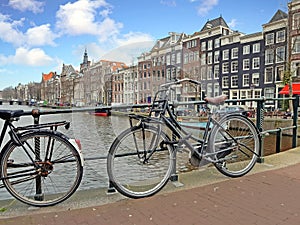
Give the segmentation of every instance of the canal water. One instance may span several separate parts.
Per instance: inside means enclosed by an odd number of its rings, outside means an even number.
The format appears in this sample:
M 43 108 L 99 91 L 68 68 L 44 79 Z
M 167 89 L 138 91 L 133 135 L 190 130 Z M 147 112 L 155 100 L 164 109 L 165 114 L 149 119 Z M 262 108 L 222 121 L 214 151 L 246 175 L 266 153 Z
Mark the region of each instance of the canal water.
M 85 159 L 84 175 L 79 189 L 83 190 L 93 188 L 108 187 L 108 181 L 106 169 L 106 156 L 110 146 L 114 139 L 120 132 L 129 127 L 129 122 L 127 116 L 118 116 L 102 117 L 91 115 L 86 112 L 74 112 L 76 113 L 60 114 L 44 115 L 40 117 L 40 123 L 55 121 L 67 120 L 71 122 L 71 126 L 68 131 L 61 127 L 60 131 L 73 138 L 79 139 L 81 142 L 83 155 Z M 188 171 L 192 169 L 188 161 L 188 152 L 178 152 L 177 157 L 177 170 L 180 172 Z M 267 155 L 275 153 L 275 135 L 270 135 L 265 138 L 264 143 L 264 149 L 265 155 Z M 30 116 L 24 116 L 14 125 L 19 126 L 33 124 L 33 118 Z M 0 109 L 22 109 L 26 111 L 33 110 L 29 106 L 1 105 Z M 291 148 L 291 137 L 284 136 L 282 144 L 284 150 Z M 3 187 L 0 191 L 0 199 L 12 198 Z M 2 127 L 3 121 L 0 121 L 0 128 Z M 7 136 L 5 140 L 6 142 L 8 140 Z

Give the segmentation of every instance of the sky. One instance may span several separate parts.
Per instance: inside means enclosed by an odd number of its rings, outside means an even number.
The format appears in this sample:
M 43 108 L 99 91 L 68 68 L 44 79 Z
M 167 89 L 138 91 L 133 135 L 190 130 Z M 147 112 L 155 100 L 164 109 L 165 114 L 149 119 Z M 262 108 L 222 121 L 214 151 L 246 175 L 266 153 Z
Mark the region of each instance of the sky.
M 136 57 L 143 52 L 149 51 L 157 40 L 168 36 L 169 32 L 192 34 L 202 28 L 207 21 L 222 16 L 230 28 L 248 34 L 262 31 L 262 25 L 269 22 L 278 9 L 287 12 L 287 0 L 0 0 L 0 90 L 11 86 L 15 88 L 19 83 L 26 84 L 33 82 L 40 82 L 43 73 L 56 72 L 60 75 L 63 64 L 71 65 L 78 70 L 83 58 L 84 51 L 87 50 L 90 61 L 95 62 L 104 59 L 124 62 L 130 66 L 136 61 Z

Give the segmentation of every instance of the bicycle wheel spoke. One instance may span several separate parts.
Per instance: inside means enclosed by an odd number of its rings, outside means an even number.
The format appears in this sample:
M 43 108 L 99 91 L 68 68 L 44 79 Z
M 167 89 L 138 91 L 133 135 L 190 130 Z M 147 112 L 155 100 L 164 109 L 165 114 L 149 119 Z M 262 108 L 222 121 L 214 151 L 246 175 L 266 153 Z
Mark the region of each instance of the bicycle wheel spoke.
M 120 192 L 126 196 L 136 198 L 149 196 L 157 192 L 165 185 L 169 178 L 173 165 L 172 156 L 173 152 L 171 148 L 162 149 L 156 145 L 162 141 L 161 139 L 168 138 L 163 134 L 159 136 L 157 134 L 157 129 L 153 127 L 148 127 L 143 130 L 134 128 L 124 132 L 115 140 L 110 149 L 107 162 L 108 164 L 108 173 L 110 180 L 118 190 Z
M 14 197 L 27 204 L 38 206 L 50 206 L 61 202 L 65 200 L 73 194 L 79 185 L 82 177 L 83 169 L 79 156 L 74 148 L 66 139 L 47 131 L 38 131 L 40 132 L 30 133 L 21 138 L 25 146 L 17 146 L 12 144 L 7 148 L 3 154 L 1 165 L 2 176 L 4 177 L 4 185 L 7 189 Z
M 210 149 L 215 153 L 216 167 L 219 171 L 228 176 L 235 177 L 241 176 L 245 174 L 250 171 L 256 162 L 257 158 L 259 155 L 260 142 L 258 134 L 253 124 L 246 118 L 242 116 L 238 115 L 231 115 L 222 119 L 219 123 L 221 125 L 216 125 L 212 131 L 210 143 Z

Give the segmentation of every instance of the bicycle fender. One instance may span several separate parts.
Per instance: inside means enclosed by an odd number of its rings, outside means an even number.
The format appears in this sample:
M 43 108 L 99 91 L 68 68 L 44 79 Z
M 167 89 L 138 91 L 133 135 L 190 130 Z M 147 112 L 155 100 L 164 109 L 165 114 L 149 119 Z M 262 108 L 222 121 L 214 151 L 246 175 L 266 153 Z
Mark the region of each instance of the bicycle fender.
M 72 138 L 68 139 L 68 140 L 73 147 L 75 148 L 78 153 L 79 156 L 81 160 L 81 165 L 83 168 L 84 164 L 84 158 L 82 152 L 77 143 L 75 139 L 71 139 Z

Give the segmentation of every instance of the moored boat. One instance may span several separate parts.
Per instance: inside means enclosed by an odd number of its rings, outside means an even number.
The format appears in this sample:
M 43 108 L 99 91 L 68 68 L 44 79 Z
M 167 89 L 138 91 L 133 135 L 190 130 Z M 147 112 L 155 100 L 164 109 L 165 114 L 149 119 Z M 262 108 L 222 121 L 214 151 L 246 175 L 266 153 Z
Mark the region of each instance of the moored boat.
M 88 112 L 92 115 L 99 116 L 110 116 L 111 114 L 110 110 L 106 109 L 95 109 L 95 111 L 93 112 Z

